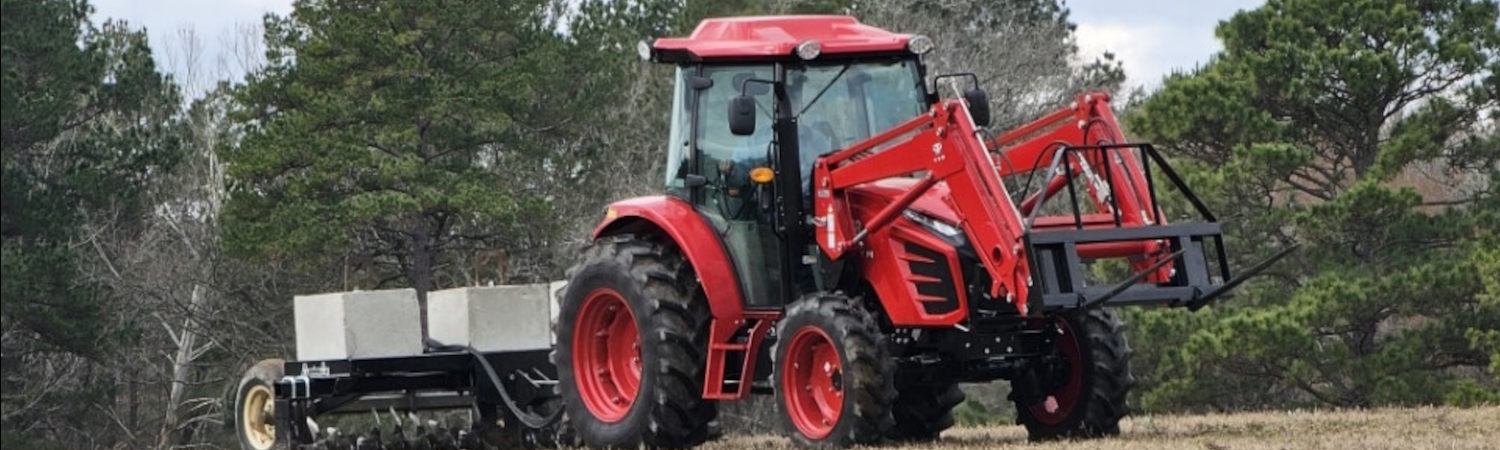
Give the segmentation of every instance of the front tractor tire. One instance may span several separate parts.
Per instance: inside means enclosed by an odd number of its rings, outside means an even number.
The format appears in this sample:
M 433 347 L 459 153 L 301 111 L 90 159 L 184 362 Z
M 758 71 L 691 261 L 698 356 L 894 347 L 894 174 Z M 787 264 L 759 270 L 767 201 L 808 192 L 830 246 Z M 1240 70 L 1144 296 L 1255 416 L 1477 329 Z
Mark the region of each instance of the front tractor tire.
M 1111 309 L 1097 308 L 1058 316 L 1049 326 L 1055 326 L 1060 333 L 1055 342 L 1056 353 L 1068 364 L 1049 383 L 1052 387 L 1038 404 L 1016 404 L 1018 422 L 1026 426 L 1030 440 L 1037 441 L 1070 438 L 1092 438 L 1118 435 L 1120 431 L 1118 423 L 1129 411 L 1127 396 L 1135 382 L 1128 366 L 1132 352 L 1124 335 L 1124 327 Z
M 838 448 L 878 442 L 893 422 L 891 410 L 896 394 L 893 377 L 894 364 L 883 344 L 884 337 L 871 315 L 850 298 L 838 293 L 815 293 L 806 296 L 789 307 L 784 318 L 778 323 L 773 382 L 780 412 L 783 430 L 799 445 L 816 448 Z
M 622 235 L 601 238 L 585 251 L 581 262 L 568 271 L 569 283 L 561 297 L 553 359 L 559 374 L 558 390 L 571 425 L 585 444 L 593 448 L 690 447 L 709 439 L 709 423 L 717 417 L 716 406 L 701 397 L 708 312 L 706 302 L 693 300 L 697 285 L 691 267 L 674 245 L 647 238 Z

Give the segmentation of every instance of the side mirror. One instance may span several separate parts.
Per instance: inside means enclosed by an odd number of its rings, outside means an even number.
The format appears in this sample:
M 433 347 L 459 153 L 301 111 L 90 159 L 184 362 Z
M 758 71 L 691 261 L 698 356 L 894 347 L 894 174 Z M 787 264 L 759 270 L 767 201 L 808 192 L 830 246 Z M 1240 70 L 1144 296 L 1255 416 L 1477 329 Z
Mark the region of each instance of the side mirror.
M 963 96 L 968 106 L 968 111 L 974 123 L 980 127 L 985 127 L 990 125 L 991 119 L 991 114 L 986 91 L 977 87 L 964 90 Z
M 741 94 L 732 98 L 729 104 L 728 120 L 731 133 L 738 136 L 746 136 L 754 134 L 756 123 L 756 104 L 754 99 L 750 96 Z

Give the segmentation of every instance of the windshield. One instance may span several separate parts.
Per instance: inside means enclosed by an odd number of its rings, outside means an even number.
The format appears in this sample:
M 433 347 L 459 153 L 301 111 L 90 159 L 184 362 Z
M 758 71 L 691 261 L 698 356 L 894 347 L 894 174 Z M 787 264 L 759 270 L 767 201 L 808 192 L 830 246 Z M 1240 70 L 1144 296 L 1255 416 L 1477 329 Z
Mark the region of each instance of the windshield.
M 787 75 L 789 94 L 799 113 L 799 137 L 802 174 L 805 180 L 816 158 L 831 151 L 847 147 L 906 121 L 924 112 L 923 87 L 913 60 L 903 59 L 884 62 L 863 62 L 847 64 L 817 65 L 789 69 Z
M 669 189 L 680 189 L 687 149 L 692 148 L 697 154 L 695 172 L 704 175 L 711 185 L 724 185 L 726 190 L 747 183 L 749 169 L 769 166 L 774 122 L 775 102 L 769 84 L 744 82 L 748 79 L 774 79 L 774 66 L 767 64 L 704 65 L 699 73 L 712 82 L 693 99 L 684 82 L 689 70 L 678 70 L 678 87 L 675 93 L 667 172 Z M 880 61 L 867 60 L 848 63 L 827 63 L 788 67 L 786 73 L 788 94 L 798 119 L 800 176 L 806 180 L 817 157 L 863 140 L 925 112 L 923 87 L 915 61 L 910 59 L 892 59 Z M 726 122 L 729 101 L 743 89 L 755 100 L 759 112 L 754 133 L 748 136 L 737 136 L 731 133 Z M 694 146 L 688 147 L 689 117 L 693 117 Z M 699 114 L 688 114 L 695 105 Z

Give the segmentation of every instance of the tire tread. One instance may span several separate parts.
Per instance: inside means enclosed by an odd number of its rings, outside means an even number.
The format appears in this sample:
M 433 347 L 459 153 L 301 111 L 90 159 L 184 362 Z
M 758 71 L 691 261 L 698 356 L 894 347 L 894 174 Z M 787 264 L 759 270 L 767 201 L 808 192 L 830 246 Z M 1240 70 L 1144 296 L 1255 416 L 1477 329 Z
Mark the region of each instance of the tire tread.
M 1136 383 L 1129 366 L 1132 353 L 1124 333 L 1125 327 L 1111 309 L 1098 308 L 1072 314 L 1067 318 L 1072 329 L 1082 337 L 1080 352 L 1087 358 L 1084 383 L 1078 404 L 1073 418 L 1055 427 L 1038 422 L 1031 416 L 1027 405 L 1016 405 L 1018 422 L 1026 426 L 1030 439 L 1036 441 L 1066 438 L 1095 438 L 1120 434 L 1119 421 L 1130 412 L 1128 394 Z

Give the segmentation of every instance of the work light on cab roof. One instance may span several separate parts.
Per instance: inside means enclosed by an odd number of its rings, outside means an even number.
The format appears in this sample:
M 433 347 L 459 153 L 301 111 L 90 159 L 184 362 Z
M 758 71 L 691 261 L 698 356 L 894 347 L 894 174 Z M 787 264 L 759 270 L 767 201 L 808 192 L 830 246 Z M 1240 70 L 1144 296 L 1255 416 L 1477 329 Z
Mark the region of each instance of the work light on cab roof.
M 669 63 L 680 63 L 704 61 L 771 60 L 791 57 L 803 60 L 809 60 L 827 56 L 888 53 L 926 53 L 933 48 L 932 40 L 924 36 L 891 32 L 860 23 L 851 16 L 837 16 L 808 15 L 804 16 L 768 16 L 717 18 L 704 20 L 687 38 L 659 38 L 652 43 L 642 42 L 638 46 L 641 59 Z

